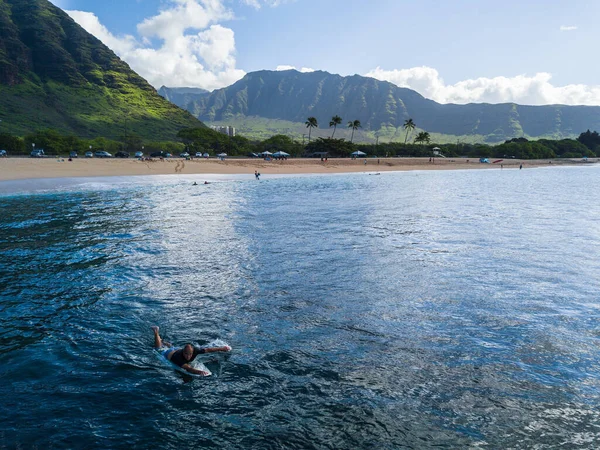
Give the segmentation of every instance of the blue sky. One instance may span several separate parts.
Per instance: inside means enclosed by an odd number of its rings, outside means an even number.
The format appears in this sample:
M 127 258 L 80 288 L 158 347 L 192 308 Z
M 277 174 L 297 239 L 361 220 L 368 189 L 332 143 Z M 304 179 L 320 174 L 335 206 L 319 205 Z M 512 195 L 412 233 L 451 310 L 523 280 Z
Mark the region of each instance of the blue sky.
M 600 3 L 596 0 L 504 0 L 427 0 L 418 2 L 399 0 L 126 0 L 119 2 L 92 0 L 53 0 L 87 30 L 99 38 L 155 86 L 194 86 L 212 89 L 228 86 L 250 71 L 291 67 L 306 70 L 322 70 L 343 75 L 357 74 L 370 76 L 414 89 L 427 97 L 444 103 L 497 102 L 513 101 L 525 104 L 600 104 L 600 63 L 597 57 L 600 34 L 595 18 L 600 16 Z

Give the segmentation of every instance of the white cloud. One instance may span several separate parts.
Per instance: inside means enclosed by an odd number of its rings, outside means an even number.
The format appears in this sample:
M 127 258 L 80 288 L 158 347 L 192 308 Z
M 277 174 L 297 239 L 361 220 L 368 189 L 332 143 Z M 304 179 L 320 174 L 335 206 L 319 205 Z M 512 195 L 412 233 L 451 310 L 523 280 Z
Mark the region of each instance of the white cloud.
M 303 73 L 308 73 L 316 71 L 314 70 L 316 69 L 309 68 L 305 68 L 305 67 L 298 69 L 294 66 L 288 65 L 278 65 L 275 70 L 278 71 L 297 70 Z
M 538 73 L 533 76 L 520 75 L 513 77 L 503 77 L 468 79 L 452 85 L 446 84 L 436 69 L 425 66 L 399 70 L 384 70 L 378 67 L 365 75 L 377 79 L 391 82 L 401 87 L 413 89 L 425 97 L 441 103 L 455 103 L 459 104 L 474 103 L 501 103 L 510 102 L 529 105 L 559 104 L 574 105 L 600 105 L 600 85 L 592 86 L 577 84 L 562 86 L 556 86 L 551 83 L 551 73 Z
M 210 90 L 230 85 L 244 76 L 245 72 L 236 68 L 234 31 L 217 23 L 233 18 L 233 13 L 225 7 L 222 0 L 166 0 L 166 7 L 155 16 L 146 19 L 137 26 L 140 40 L 130 35 L 116 36 L 100 23 L 99 18 L 92 13 L 80 11 L 67 11 L 69 15 L 85 29 L 99 39 L 130 65 L 132 69 L 149 81 L 155 87 L 166 85 L 172 87 L 200 87 Z M 153 37 L 161 42 L 158 46 L 152 44 Z
M 264 3 L 265 6 L 276 7 L 282 4 L 287 3 L 290 1 L 295 1 L 293 0 L 241 0 L 241 3 L 255 8 L 256 9 L 260 9 Z
M 561 32 L 569 31 L 573 31 L 578 29 L 578 27 L 576 26 L 567 26 L 563 25 L 559 27 Z
M 114 35 L 105 27 L 101 24 L 97 16 L 90 12 L 78 11 L 67 11 L 68 14 L 80 25 L 88 32 L 93 35 L 118 54 L 126 53 L 131 51 L 138 45 L 134 37 L 130 35 L 127 35 L 120 37 Z
M 156 16 L 146 19 L 137 26 L 139 32 L 142 36 L 149 37 L 158 37 L 169 42 L 185 34 L 186 30 L 190 29 L 199 30 L 206 29 L 210 24 L 218 21 L 232 19 L 234 14 L 224 6 L 221 0 L 168 0 L 172 7 L 163 10 Z

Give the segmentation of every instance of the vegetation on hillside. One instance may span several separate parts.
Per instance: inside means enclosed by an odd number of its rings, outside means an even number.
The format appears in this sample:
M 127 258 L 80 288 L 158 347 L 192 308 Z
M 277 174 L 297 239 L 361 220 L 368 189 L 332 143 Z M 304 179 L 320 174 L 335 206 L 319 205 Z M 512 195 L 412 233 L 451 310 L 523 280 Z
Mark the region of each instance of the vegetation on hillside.
M 112 140 L 119 140 L 122 135 L 137 134 L 147 139 L 172 140 L 182 128 L 198 127 L 203 125 L 190 114 L 165 100 L 142 78 L 134 72 L 108 48 L 78 25 L 63 11 L 45 0 L 0 0 L 0 131 L 24 136 L 32 131 L 51 128 L 63 133 L 88 138 L 103 136 Z

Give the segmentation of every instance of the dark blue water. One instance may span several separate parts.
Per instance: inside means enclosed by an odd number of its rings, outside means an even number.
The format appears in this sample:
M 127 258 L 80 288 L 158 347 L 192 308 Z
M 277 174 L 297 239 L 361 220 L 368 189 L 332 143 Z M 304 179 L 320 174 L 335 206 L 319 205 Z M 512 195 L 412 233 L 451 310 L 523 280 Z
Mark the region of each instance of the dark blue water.
M 254 180 L 250 177 L 191 187 L 191 178 L 167 177 L 31 183 L 47 190 L 36 193 L 9 193 L 17 184 L 3 184 L 0 199 L 0 448 L 178 448 L 331 449 L 462 448 L 594 448 L 600 446 L 600 208 L 597 197 L 600 168 L 553 168 L 532 170 L 416 172 L 370 176 L 362 174 Z M 205 361 L 215 376 L 191 380 L 161 364 L 153 353 L 150 326 L 156 323 L 167 341 L 205 345 L 219 339 L 234 346 L 231 356 Z

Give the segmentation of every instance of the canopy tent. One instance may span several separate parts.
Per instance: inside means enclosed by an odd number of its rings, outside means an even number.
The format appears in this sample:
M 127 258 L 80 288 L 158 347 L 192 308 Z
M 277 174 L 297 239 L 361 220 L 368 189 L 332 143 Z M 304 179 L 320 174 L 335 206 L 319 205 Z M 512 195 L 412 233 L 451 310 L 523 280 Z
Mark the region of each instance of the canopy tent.
M 352 153 L 351 152 L 351 156 L 366 156 L 366 153 L 365 153 L 361 151 L 356 151 Z
M 282 151 L 279 151 L 273 154 L 274 157 L 287 157 L 291 155 L 287 153 Z

